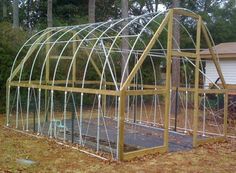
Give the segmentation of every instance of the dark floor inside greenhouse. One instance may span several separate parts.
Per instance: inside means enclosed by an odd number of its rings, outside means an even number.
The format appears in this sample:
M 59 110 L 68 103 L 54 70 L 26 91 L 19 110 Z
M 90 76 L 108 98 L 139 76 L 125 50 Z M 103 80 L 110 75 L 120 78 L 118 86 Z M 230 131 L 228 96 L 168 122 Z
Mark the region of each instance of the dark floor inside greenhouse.
M 99 143 L 99 149 L 106 152 L 110 152 L 111 151 L 115 153 L 117 140 L 117 120 L 109 118 L 100 118 L 99 127 L 97 118 L 93 119 L 83 120 L 82 127 L 82 145 L 95 149 L 96 149 L 98 141 Z M 138 123 L 126 122 L 125 127 L 124 138 L 125 144 L 124 148 L 126 152 L 141 149 L 155 147 L 163 145 L 163 137 L 164 133 L 163 129 Z M 185 134 L 180 133 L 173 131 L 169 131 L 169 151 L 172 152 L 179 151 L 188 150 L 192 149 L 192 136 Z M 79 138 L 80 140 L 79 129 L 79 124 L 77 120 L 72 121 L 71 119 L 66 119 L 66 140 L 75 143 L 80 143 Z M 60 139 L 63 139 L 64 135 L 64 126 L 63 121 L 59 121 L 60 125 L 53 126 L 52 133 L 53 137 Z M 50 123 L 48 122 L 43 124 L 43 135 L 50 135 L 49 129 Z M 97 139 L 98 131 L 99 129 L 99 141 Z M 35 126 L 36 130 L 38 128 Z

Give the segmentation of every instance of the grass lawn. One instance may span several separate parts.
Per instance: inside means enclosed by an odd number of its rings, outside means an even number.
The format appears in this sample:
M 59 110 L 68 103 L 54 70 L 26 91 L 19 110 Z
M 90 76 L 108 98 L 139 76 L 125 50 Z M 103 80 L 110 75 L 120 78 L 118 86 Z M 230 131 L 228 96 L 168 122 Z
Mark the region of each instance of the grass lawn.
M 205 172 L 217 172 L 221 173 L 226 172 L 236 172 L 236 140 L 229 140 L 223 143 L 219 143 L 207 145 L 189 151 L 170 153 L 159 155 L 148 156 L 128 162 L 120 162 L 104 161 L 92 157 L 73 149 L 65 147 L 45 138 L 40 139 L 26 135 L 4 128 L 4 117 L 0 114 L 0 172 L 79 172 L 108 172 L 106 173 L 115 172 L 136 172 L 140 173 L 149 172 Z M 34 161 L 37 163 L 30 165 L 23 165 L 17 162 L 18 159 L 29 159 Z

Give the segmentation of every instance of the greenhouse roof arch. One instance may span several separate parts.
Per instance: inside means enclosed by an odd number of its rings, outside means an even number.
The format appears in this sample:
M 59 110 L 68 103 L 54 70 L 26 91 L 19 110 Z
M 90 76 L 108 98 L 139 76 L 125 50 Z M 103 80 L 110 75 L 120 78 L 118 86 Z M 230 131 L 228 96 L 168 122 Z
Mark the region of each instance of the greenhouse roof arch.
M 59 114 L 63 115 L 62 121 L 67 124 L 68 101 L 72 102 L 71 106 L 78 122 L 79 143 L 83 145 L 85 135 L 82 127 L 87 119 L 85 112 L 85 94 L 89 102 L 90 97 L 95 98 L 93 103 L 97 102 L 97 134 L 96 138 L 97 152 L 100 148 L 100 117 L 104 118 L 107 112 L 106 108 L 110 104 L 115 115 L 117 124 L 116 132 L 117 138 L 112 141 L 116 145 L 116 149 L 111 149 L 112 157 L 114 152 L 119 160 L 125 160 L 148 153 L 159 152 L 166 152 L 168 148 L 169 114 L 171 103 L 171 91 L 178 87 L 171 85 L 172 65 L 173 59 L 180 59 L 183 64 L 188 63 L 192 66 L 192 82 L 187 75 L 188 71 L 184 68 L 184 79 L 185 83 L 178 88 L 182 92 L 194 92 L 193 146 L 201 145 L 198 138 L 198 115 L 199 95 L 205 93 L 222 93 L 227 95 L 225 81 L 221 71 L 217 55 L 213 48 L 214 42 L 205 24 L 200 16 L 186 9 L 176 8 L 161 12 L 144 14 L 123 19 L 111 20 L 104 22 L 71 26 L 53 27 L 40 31 L 31 37 L 22 47 L 15 58 L 7 85 L 7 98 L 6 103 L 7 125 L 9 125 L 10 110 L 10 103 L 16 100 L 15 117 L 16 127 L 19 128 L 19 115 L 24 119 L 21 100 L 26 99 L 26 125 L 22 122 L 23 129 L 29 130 L 30 103 L 34 102 L 34 125 L 37 113 L 37 126 L 39 135 L 48 130 L 48 134 L 52 137 L 52 123 L 55 123 L 56 105 L 60 105 L 63 109 Z M 124 133 L 125 116 L 129 114 L 130 106 L 129 98 L 136 99 L 136 108 L 139 101 L 141 110 L 144 98 L 148 104 L 155 101 L 155 108 L 158 94 L 162 100 L 164 112 L 163 125 L 163 146 L 125 153 L 124 149 Z M 212 56 L 212 60 L 218 73 L 222 86 L 212 81 L 210 82 L 216 87 L 208 89 L 199 85 L 200 73 L 209 80 L 202 68 L 200 53 L 202 40 L 206 42 Z M 173 27 L 174 23 L 178 23 L 187 43 L 184 47 L 174 38 Z M 182 22 L 183 20 L 192 25 L 194 31 L 190 33 Z M 227 122 L 227 110 L 224 111 L 224 122 Z M 67 138 L 66 129 L 64 125 L 64 142 Z M 11 99 L 12 91 L 14 90 L 16 99 Z M 111 148 L 109 135 L 107 133 L 106 137 Z M 176 19 L 175 15 L 182 16 L 181 20 Z M 116 101 L 107 103 L 110 97 Z M 121 48 L 125 41 L 127 48 Z M 42 130 L 47 123 L 48 128 Z M 154 97 L 147 100 L 146 96 Z M 48 114 L 51 118 L 48 124 Z M 164 77 L 160 73 L 164 70 Z M 91 102 L 89 107 L 94 107 Z M 75 99 L 73 94 L 77 95 Z
M 163 45 L 162 41 L 158 38 L 154 38 L 155 32 L 159 36 L 163 32 L 167 32 L 167 25 L 169 10 L 159 13 L 150 13 L 139 16 L 132 17 L 124 19 L 112 20 L 104 22 L 74 26 L 56 27 L 48 28 L 39 32 L 30 38 L 22 47 L 16 56 L 8 82 L 13 81 L 17 81 L 20 83 L 33 83 L 36 79 L 41 86 L 45 83 L 53 85 L 62 84 L 64 80 L 64 87 L 71 85 L 72 77 L 75 82 L 77 76 L 81 81 L 81 88 L 86 88 L 84 86 L 87 80 L 89 66 L 92 66 L 98 75 L 96 81 L 100 81 L 100 86 L 96 89 L 101 89 L 103 81 L 111 82 L 116 87 L 114 88 L 117 92 L 121 88 L 120 83 L 125 83 L 124 78 L 125 70 L 124 70 L 123 74 L 117 65 L 117 60 L 120 64 L 121 59 L 124 58 L 126 62 L 125 69 L 130 69 L 133 77 L 132 69 L 135 65 L 129 65 L 131 61 L 142 53 L 153 56 L 165 56 L 167 52 L 167 45 Z M 87 60 L 83 69 L 79 77 L 75 68 L 76 59 L 80 58 L 80 53 L 85 54 Z M 175 12 L 183 15 L 187 15 L 194 18 L 198 17 L 196 14 L 185 9 L 175 9 Z M 151 52 L 145 50 L 152 41 L 157 42 L 159 49 L 154 52 L 159 55 L 153 55 L 151 48 L 149 48 Z M 66 60 L 71 60 L 66 70 L 65 68 L 65 74 L 61 75 L 58 66 L 62 66 Z M 122 50 L 121 45 L 122 38 L 128 40 L 129 50 Z M 51 65 L 50 58 L 56 60 L 56 65 L 54 61 L 54 66 Z M 192 42 L 192 47 L 196 46 L 195 45 L 189 32 L 188 34 Z M 126 35 L 123 35 L 124 31 L 126 31 Z M 185 29 L 183 25 L 180 26 Z M 128 81 L 132 80 L 130 77 Z

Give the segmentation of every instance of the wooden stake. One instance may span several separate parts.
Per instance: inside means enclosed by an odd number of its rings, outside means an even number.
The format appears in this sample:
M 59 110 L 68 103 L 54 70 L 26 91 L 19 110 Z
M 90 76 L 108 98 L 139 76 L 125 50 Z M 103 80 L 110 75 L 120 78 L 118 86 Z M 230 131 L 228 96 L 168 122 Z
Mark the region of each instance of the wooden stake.
M 165 88 L 166 92 L 165 97 L 165 106 L 164 123 L 164 148 L 165 146 L 168 150 L 168 143 L 169 123 L 169 119 L 170 101 L 170 93 L 171 85 L 170 87 L 171 75 L 171 64 L 172 50 L 173 42 L 172 44 L 173 38 L 173 10 L 170 10 L 169 12 L 168 29 L 168 33 L 167 48 L 166 65 L 166 83 Z
M 210 39 L 208 35 L 208 33 L 206 29 L 206 27 L 203 22 L 201 26 L 202 26 L 202 28 L 203 34 L 210 52 L 212 56 L 212 59 L 214 63 L 218 74 L 222 83 L 223 87 L 224 88 L 226 89 L 227 88 L 226 83 L 221 70 L 219 63 L 217 60 L 217 58 L 213 49 L 212 46 Z
M 119 108 L 118 125 L 118 129 L 116 130 L 120 131 L 118 133 L 119 137 L 118 135 L 118 146 L 117 150 L 118 148 L 117 154 L 118 152 L 118 160 L 121 160 L 121 162 L 124 158 L 124 125 L 125 109 L 126 104 L 125 106 L 126 97 L 125 92 L 123 89 L 120 94 Z
M 170 11 L 163 20 L 159 27 L 148 44 L 146 48 L 136 64 L 130 73 L 128 77 L 124 83 L 121 88 L 122 91 L 123 88 L 127 88 L 127 87 L 131 82 L 137 72 L 140 68 L 147 56 L 149 52 L 152 48 L 153 46 L 156 42 L 156 41 L 162 32 L 167 23 L 170 16 Z
M 195 63 L 195 82 L 194 87 L 194 112 L 193 129 L 193 147 L 197 147 L 197 137 L 198 125 L 198 121 L 199 103 L 199 76 L 200 58 L 200 47 L 201 33 L 201 29 L 202 19 L 200 15 L 198 21 L 197 26 L 197 30 L 196 47 L 196 55 L 197 55 Z

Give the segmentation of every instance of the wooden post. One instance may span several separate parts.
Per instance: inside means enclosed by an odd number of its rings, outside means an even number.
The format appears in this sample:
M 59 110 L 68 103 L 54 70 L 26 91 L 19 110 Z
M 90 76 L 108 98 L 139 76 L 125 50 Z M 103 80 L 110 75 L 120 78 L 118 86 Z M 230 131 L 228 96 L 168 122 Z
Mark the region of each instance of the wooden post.
M 47 86 L 49 81 L 50 65 L 50 54 L 46 61 L 46 66 L 45 79 L 45 83 Z M 45 93 L 45 120 L 47 123 L 48 119 L 48 91 L 46 88 Z M 49 43 L 46 43 L 45 52 L 45 56 L 46 56 L 50 48 L 50 47 Z M 47 38 L 50 37 L 51 33 L 48 33 L 47 36 Z M 47 40 L 50 41 L 50 40 L 51 39 Z
M 46 71 L 45 75 L 46 85 L 48 83 L 49 79 L 49 75 L 50 61 L 49 63 L 50 59 L 50 54 L 47 56 L 49 56 L 46 61 Z M 47 55 L 48 52 L 50 48 L 50 44 L 49 46 L 50 43 L 46 43 L 46 50 L 45 54 Z M 48 33 L 47 36 L 47 38 L 49 38 L 51 34 L 52 33 Z M 48 39 L 48 42 L 50 42 L 50 39 Z
M 124 158 L 124 124 L 125 110 L 126 104 L 125 106 L 126 97 L 125 90 L 121 90 L 119 100 L 119 106 L 118 127 L 118 146 L 117 148 L 118 152 L 117 150 L 118 157 L 117 155 L 118 160 L 121 160 L 121 162 Z
M 201 16 L 199 16 L 197 26 L 197 30 L 196 47 L 196 52 L 195 69 L 195 73 L 194 96 L 194 108 L 193 131 L 193 147 L 197 147 L 197 140 L 198 122 L 199 104 L 199 75 L 200 57 L 200 49 L 201 31 L 202 20 Z
M 216 69 L 222 83 L 224 89 L 226 89 L 227 85 L 226 87 L 226 83 L 221 70 L 219 63 L 217 60 L 217 58 L 212 47 L 212 45 L 210 39 L 208 35 L 208 33 L 206 29 L 206 27 L 203 23 L 202 26 L 202 31 L 208 47 L 209 49 L 210 54 L 211 52 L 213 62 L 214 62 Z
M 168 142 L 169 124 L 169 119 L 170 101 L 170 93 L 171 85 L 170 87 L 171 75 L 171 60 L 172 54 L 171 56 L 172 50 L 172 45 L 173 47 L 172 41 L 173 43 L 173 36 L 172 38 L 173 32 L 173 12 L 172 8 L 169 12 L 168 28 L 168 33 L 167 48 L 166 65 L 166 81 L 165 92 L 166 90 L 165 97 L 165 107 L 164 124 L 164 148 L 165 146 L 167 150 L 168 148 Z

